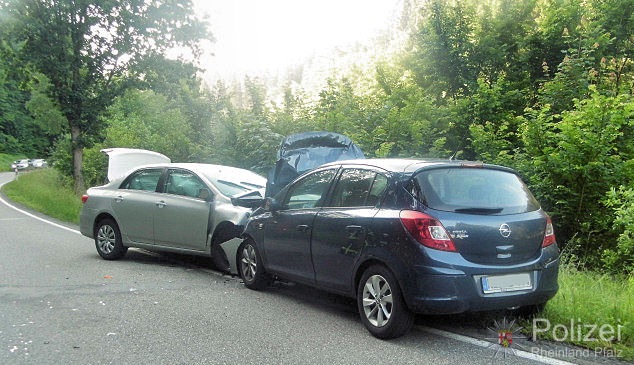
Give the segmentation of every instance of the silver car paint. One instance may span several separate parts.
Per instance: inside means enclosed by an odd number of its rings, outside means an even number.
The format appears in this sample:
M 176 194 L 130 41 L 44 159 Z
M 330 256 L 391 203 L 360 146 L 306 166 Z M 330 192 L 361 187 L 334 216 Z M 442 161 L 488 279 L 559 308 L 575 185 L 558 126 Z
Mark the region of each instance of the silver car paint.
M 121 217 L 113 205 L 118 203 L 117 199 L 126 199 L 130 194 L 141 195 L 151 210 L 160 200 L 169 205 L 171 201 L 198 203 L 204 203 L 199 199 L 191 198 L 164 193 L 118 189 L 125 177 L 119 178 L 103 186 L 90 188 L 87 193 L 89 198 L 82 208 L 80 216 L 80 230 L 83 235 L 94 239 L 94 229 L 97 217 L 102 214 L 111 215 L 120 226 L 124 245 L 131 247 L 198 255 L 209 256 L 213 238 L 220 226 L 229 223 L 235 226 L 245 226 L 252 209 L 233 205 L 230 198 L 224 195 L 201 173 L 201 169 L 211 166 L 218 167 L 219 171 L 230 169 L 233 174 L 245 171 L 241 180 L 264 186 L 266 179 L 246 170 L 214 165 L 200 164 L 176 164 L 170 163 L 163 164 L 146 165 L 135 169 L 152 167 L 185 169 L 195 173 L 206 184 L 213 194 L 214 198 L 212 202 L 204 202 L 213 213 L 210 217 L 208 213 L 203 219 L 208 219 L 208 224 L 204 225 L 207 229 L 201 234 L 206 235 L 206 239 L 198 245 L 185 246 L 183 245 L 175 246 L 166 242 L 153 243 L 140 241 L 138 233 L 145 228 L 147 234 L 147 227 L 153 227 L 154 216 L 136 213 L 133 217 L 136 221 L 132 228 L 123 223 L 133 218 L 127 217 Z M 232 273 L 237 273 L 236 262 L 236 251 L 241 239 L 231 238 L 219 244 L 228 259 L 229 268 Z M 191 232 L 201 228 L 199 216 L 196 220 L 182 221 L 178 232 Z M 147 220 L 140 225 L 138 220 L 148 216 Z

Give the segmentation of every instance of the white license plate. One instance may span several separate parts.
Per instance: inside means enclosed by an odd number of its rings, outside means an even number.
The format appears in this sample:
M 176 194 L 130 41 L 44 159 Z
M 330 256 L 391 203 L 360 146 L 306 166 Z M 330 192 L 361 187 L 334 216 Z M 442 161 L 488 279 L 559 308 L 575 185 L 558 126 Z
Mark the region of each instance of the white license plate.
M 526 290 L 532 289 L 532 285 L 531 278 L 529 273 L 517 273 L 519 274 L 514 274 L 494 276 L 485 276 L 481 278 L 483 290 L 485 294 L 508 292 Z

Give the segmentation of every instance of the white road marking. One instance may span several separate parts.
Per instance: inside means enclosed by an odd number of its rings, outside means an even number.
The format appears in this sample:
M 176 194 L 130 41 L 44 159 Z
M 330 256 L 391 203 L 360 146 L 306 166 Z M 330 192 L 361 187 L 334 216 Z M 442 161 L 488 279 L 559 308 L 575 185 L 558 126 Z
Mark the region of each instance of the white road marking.
M 425 326 L 416 326 L 421 330 L 428 333 L 470 344 L 481 347 L 487 348 L 491 348 L 495 346 L 495 344 L 487 341 L 438 329 Z M 513 349 L 508 352 L 519 357 L 550 365 L 576 365 L 573 363 L 548 357 L 517 349 Z
M 1 197 L 0 198 L 0 202 L 1 202 L 7 206 L 23 214 L 43 222 L 65 230 L 73 233 L 81 235 L 81 233 L 77 230 L 61 225 L 34 215 L 24 210 L 20 209 L 13 205 L 8 202 Z M 5 183 L 6 185 L 6 182 L 1 184 L 0 185 L 0 190 Z

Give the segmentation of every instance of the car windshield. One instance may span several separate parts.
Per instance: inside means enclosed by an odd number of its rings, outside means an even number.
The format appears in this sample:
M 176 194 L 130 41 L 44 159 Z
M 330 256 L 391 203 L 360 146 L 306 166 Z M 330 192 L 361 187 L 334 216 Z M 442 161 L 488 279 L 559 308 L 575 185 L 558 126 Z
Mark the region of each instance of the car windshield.
M 412 194 L 422 203 L 431 209 L 461 213 L 489 215 L 502 214 L 515 214 L 538 210 L 540 206 L 528 189 L 518 176 L 510 172 L 491 169 L 459 168 L 444 168 L 424 171 L 414 176 Z
M 255 188 L 252 186 L 247 186 L 236 183 L 230 181 L 220 180 L 216 180 L 215 185 L 224 195 L 229 196 L 233 196 L 240 193 L 245 192 L 249 190 L 253 190 Z
M 264 189 L 266 181 L 262 176 L 247 170 L 224 166 L 213 166 L 213 165 L 205 169 L 201 172 L 222 194 L 228 197 L 234 196 L 238 194 L 253 190 L 257 190 Z

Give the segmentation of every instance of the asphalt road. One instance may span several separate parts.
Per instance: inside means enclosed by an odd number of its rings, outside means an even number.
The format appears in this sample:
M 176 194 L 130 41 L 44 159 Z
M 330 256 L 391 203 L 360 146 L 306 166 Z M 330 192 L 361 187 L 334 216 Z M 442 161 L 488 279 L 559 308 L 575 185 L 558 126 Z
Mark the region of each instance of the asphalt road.
M 534 364 L 540 362 L 516 356 L 511 353 L 501 354 L 496 346 L 487 347 L 479 343 L 485 336 L 474 340 L 448 337 L 445 332 L 418 325 L 407 335 L 399 339 L 384 341 L 373 338 L 360 323 L 353 301 L 293 284 L 278 284 L 260 293 L 244 288 L 240 280 L 214 271 L 205 259 L 153 253 L 132 248 L 123 260 L 112 262 L 102 260 L 96 252 L 93 241 L 80 235 L 72 225 L 67 229 L 52 225 L 16 210 L 0 201 L 0 364 L 369 364 Z M 0 185 L 13 178 L 13 173 L 0 173 Z

